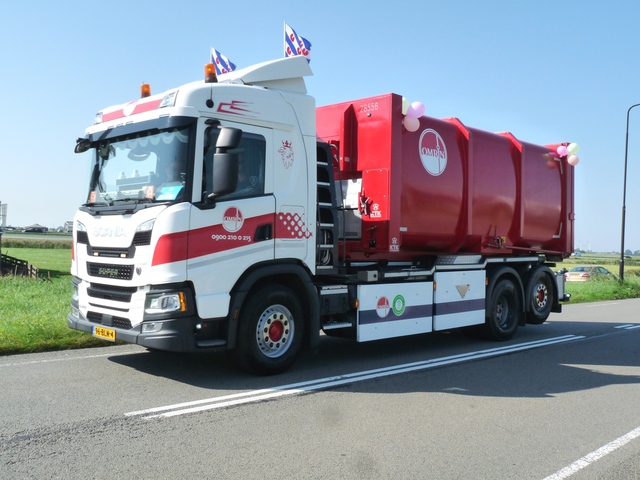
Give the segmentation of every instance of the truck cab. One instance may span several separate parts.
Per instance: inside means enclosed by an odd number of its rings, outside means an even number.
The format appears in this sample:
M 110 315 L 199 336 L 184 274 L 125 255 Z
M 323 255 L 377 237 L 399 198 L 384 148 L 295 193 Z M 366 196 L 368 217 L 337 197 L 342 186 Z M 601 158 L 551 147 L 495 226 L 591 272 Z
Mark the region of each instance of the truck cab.
M 75 217 L 72 267 L 74 290 L 69 326 L 109 340 L 117 338 L 153 349 L 187 351 L 229 347 L 229 318 L 232 307 L 232 296 L 252 287 L 251 277 L 259 269 L 271 269 L 299 289 L 315 270 L 314 231 L 316 220 L 315 179 L 316 167 L 315 102 L 307 93 L 302 76 L 311 74 L 305 58 L 293 58 L 269 62 L 220 76 L 216 81 L 202 81 L 101 111 L 76 146 L 76 152 L 89 151 L 92 161 L 87 198 Z

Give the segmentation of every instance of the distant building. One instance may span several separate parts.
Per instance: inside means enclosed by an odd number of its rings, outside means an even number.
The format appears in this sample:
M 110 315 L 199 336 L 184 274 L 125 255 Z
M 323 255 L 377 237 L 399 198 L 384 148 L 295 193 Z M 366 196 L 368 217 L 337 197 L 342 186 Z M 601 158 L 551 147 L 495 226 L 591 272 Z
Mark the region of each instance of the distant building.
M 63 230 L 66 233 L 72 233 L 73 229 L 73 221 L 66 221 L 64 225 Z

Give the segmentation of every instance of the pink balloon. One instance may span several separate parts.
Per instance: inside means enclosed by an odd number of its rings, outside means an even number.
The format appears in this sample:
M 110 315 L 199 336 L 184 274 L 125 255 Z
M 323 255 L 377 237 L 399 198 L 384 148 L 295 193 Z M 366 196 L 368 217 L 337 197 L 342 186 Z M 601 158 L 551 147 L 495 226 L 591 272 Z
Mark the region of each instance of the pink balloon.
M 579 158 L 578 156 L 574 154 L 575 155 L 570 155 L 567 159 L 568 164 L 574 166 L 578 164 L 579 162 Z
M 566 156 L 568 152 L 567 147 L 563 145 L 560 145 L 557 149 L 556 151 L 559 156 L 562 157 Z
M 413 118 L 406 115 L 403 121 L 403 124 L 407 131 L 411 132 L 415 132 L 420 126 L 420 122 L 418 118 Z
M 406 117 L 414 119 L 416 119 L 419 117 L 418 112 L 414 109 L 413 105 L 409 105 L 409 106 L 406 113 Z
M 418 118 L 422 116 L 424 114 L 425 110 L 425 106 L 420 102 L 416 101 L 411 104 L 411 108 L 415 114 L 416 116 L 413 118 Z

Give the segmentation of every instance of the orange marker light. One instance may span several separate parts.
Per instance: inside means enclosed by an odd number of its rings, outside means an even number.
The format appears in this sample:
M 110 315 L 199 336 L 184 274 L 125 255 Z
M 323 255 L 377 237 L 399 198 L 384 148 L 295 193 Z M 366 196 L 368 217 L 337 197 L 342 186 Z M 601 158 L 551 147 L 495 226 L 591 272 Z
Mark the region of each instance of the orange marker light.
M 149 84 L 143 83 L 140 88 L 140 92 L 141 98 L 145 98 L 150 96 L 151 94 L 151 89 Z
M 210 63 L 204 65 L 204 79 L 205 83 L 217 83 L 217 78 L 214 64 Z

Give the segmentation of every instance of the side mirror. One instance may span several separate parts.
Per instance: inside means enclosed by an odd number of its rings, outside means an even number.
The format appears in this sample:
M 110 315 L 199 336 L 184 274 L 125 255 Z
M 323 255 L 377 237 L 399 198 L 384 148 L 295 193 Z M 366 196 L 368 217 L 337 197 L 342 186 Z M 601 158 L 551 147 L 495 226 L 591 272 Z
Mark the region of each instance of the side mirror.
M 221 126 L 219 135 L 216 141 L 216 151 L 213 156 L 211 173 L 207 183 L 212 186 L 212 192 L 208 195 L 208 199 L 212 199 L 218 196 L 227 194 L 236 190 L 238 178 L 238 169 L 239 155 L 236 153 L 229 153 L 227 151 L 238 147 L 242 136 L 242 130 L 236 128 Z
M 242 136 L 242 130 L 230 127 L 226 127 L 222 126 L 224 127 L 220 127 L 220 132 L 218 138 L 216 142 L 216 153 L 225 153 L 227 150 L 236 148 L 238 146 Z
M 74 151 L 76 153 L 83 153 L 90 149 L 91 147 L 91 142 L 86 138 L 78 138 L 77 141 Z
M 213 157 L 212 188 L 212 193 L 207 197 L 211 198 L 233 192 L 237 188 L 238 174 L 238 154 L 226 153 L 215 153 Z

